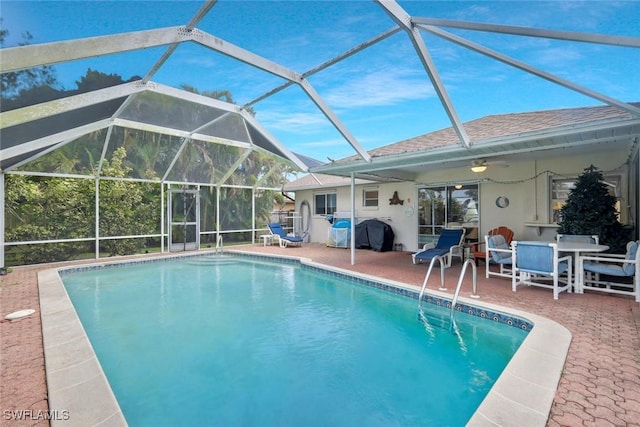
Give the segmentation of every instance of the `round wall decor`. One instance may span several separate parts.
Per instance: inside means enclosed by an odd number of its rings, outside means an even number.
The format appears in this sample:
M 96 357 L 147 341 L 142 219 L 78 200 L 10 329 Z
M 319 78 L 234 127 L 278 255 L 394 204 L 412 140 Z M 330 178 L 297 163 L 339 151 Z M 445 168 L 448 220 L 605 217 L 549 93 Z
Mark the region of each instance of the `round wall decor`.
M 497 207 L 500 208 L 506 208 L 508 205 L 509 207 L 509 199 L 505 196 L 499 196 L 496 200 L 495 202 Z

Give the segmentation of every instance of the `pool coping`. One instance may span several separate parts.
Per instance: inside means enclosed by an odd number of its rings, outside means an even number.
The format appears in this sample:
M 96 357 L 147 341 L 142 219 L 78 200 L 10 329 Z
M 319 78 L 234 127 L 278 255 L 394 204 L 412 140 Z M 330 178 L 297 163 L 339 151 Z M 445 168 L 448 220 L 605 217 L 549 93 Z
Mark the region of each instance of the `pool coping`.
M 106 261 L 78 266 L 54 268 L 38 272 L 42 327 L 46 374 L 50 411 L 67 411 L 71 416 L 66 420 L 51 420 L 51 426 L 127 426 L 124 416 L 62 282 L 60 275 L 67 271 L 92 269 L 189 257 L 210 256 L 210 252 L 200 252 L 196 254 L 154 257 L 142 259 L 121 261 Z M 467 424 L 469 426 L 500 426 L 504 425 L 535 426 L 545 426 L 547 422 L 571 341 L 571 334 L 567 328 L 552 320 L 530 313 L 460 296 L 459 303 L 526 320 L 534 325 L 521 345 Z M 360 279 L 406 291 L 408 297 L 420 291 L 416 286 L 318 263 L 307 258 L 270 255 L 243 251 L 226 250 L 225 253 L 276 260 L 283 260 L 322 270 Z M 428 294 L 444 300 L 451 300 L 451 294 L 429 289 Z

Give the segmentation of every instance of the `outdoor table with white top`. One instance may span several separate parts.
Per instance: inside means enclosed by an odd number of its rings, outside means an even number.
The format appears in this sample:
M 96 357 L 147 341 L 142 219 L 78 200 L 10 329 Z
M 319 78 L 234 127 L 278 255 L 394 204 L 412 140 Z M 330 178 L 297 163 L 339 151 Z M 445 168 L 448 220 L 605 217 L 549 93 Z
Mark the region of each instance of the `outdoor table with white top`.
M 576 282 L 576 278 L 579 274 L 578 265 L 578 260 L 580 253 L 596 253 L 603 252 L 609 249 L 609 246 L 600 244 L 570 241 L 561 241 L 559 242 L 555 242 L 559 252 L 573 252 L 574 270 L 574 276 L 573 281 L 574 285 L 577 289 Z

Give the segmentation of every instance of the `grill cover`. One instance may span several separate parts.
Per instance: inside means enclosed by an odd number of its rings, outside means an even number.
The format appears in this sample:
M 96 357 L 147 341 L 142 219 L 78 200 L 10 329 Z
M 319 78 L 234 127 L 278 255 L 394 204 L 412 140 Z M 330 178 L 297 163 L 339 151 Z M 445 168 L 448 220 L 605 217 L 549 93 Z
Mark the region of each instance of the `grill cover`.
M 355 230 L 355 248 L 370 249 L 382 252 L 393 250 L 393 243 L 395 236 L 391 226 L 379 220 L 373 219 L 369 220 L 366 220 L 356 225 Z

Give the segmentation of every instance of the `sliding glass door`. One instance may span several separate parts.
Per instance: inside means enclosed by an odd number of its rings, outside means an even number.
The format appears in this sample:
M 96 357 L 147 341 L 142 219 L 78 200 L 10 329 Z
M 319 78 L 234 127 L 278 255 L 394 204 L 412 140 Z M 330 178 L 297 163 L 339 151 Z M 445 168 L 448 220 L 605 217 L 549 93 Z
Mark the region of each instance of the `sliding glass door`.
M 444 228 L 451 227 L 464 227 L 466 231 L 465 235 L 469 241 L 477 239 L 480 216 L 479 195 L 479 184 L 465 184 L 461 185 L 425 187 L 418 189 L 418 201 L 419 217 L 418 242 L 421 247 L 426 243 L 436 241 Z

